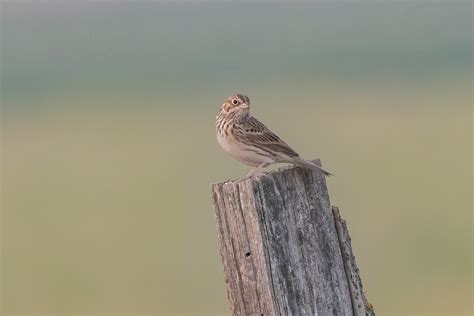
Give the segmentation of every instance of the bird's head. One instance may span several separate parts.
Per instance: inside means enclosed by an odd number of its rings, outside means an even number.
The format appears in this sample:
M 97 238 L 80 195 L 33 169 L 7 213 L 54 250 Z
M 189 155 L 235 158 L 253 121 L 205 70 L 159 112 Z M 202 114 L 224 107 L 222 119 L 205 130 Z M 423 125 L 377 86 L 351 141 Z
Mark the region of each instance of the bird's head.
M 227 98 L 222 106 L 221 110 L 228 114 L 229 113 L 237 111 L 240 112 L 248 112 L 250 107 L 250 101 L 248 97 L 242 94 L 236 93 Z

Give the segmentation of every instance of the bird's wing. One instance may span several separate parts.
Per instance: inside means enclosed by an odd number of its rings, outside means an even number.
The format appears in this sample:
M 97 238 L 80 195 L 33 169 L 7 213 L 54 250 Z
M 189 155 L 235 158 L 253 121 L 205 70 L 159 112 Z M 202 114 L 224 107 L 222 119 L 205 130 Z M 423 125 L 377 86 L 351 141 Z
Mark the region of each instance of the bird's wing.
M 253 117 L 249 117 L 249 118 L 240 123 L 237 135 L 240 141 L 254 145 L 266 151 L 285 154 L 290 157 L 298 157 L 299 155 L 286 143 L 275 134 L 271 131 L 262 123 Z

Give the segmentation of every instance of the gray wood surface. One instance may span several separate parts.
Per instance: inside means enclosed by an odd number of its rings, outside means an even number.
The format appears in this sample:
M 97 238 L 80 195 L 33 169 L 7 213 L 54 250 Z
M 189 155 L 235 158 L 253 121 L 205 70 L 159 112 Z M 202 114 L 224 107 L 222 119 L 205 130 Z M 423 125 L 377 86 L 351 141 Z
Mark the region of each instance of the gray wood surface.
M 353 253 L 351 243 L 351 238 L 350 238 L 346 222 L 340 215 L 340 211 L 337 207 L 333 206 L 332 209 L 336 225 L 336 229 L 338 234 L 339 243 L 342 255 L 345 270 L 350 290 L 353 310 L 353 315 L 360 316 L 366 315 L 368 316 L 375 315 L 372 305 L 367 300 L 363 291 L 363 287 L 360 275 L 360 272 L 357 266 Z
M 268 173 L 256 178 L 212 184 L 212 190 L 220 248 L 232 315 L 372 315 L 373 311 L 365 299 L 359 274 L 352 251 L 346 224 L 341 218 L 337 209 L 332 210 L 324 177 L 318 173 L 297 166 Z

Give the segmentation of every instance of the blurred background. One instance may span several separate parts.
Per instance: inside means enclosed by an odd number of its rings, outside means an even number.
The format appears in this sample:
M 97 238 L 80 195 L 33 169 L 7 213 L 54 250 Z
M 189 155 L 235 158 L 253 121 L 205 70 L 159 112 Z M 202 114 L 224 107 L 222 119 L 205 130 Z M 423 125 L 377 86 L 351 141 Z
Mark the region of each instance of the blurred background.
M 224 98 L 237 91 L 251 97 L 253 114 L 279 134 L 307 159 L 321 158 L 325 167 L 337 175 L 327 181 L 333 205 L 338 205 L 348 223 L 367 295 L 379 315 L 470 315 L 472 311 L 472 99 L 472 24 L 471 1 L 353 2 L 299 4 L 126 1 L 1 1 L 1 146 L 2 170 L 1 230 L 1 315 L 229 315 L 210 194 L 210 183 L 243 176 L 249 169 L 222 153 L 215 140 L 214 119 Z

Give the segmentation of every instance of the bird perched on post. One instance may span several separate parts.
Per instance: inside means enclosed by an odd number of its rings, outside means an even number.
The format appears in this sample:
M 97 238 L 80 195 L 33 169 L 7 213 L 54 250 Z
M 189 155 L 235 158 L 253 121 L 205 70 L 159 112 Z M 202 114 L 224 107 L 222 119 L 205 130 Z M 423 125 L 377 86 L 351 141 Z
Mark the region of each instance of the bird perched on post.
M 250 101 L 248 97 L 242 94 L 234 94 L 225 100 L 216 119 L 216 130 L 218 142 L 222 149 L 237 160 L 247 165 L 254 167 L 247 175 L 247 177 L 252 177 L 262 168 L 275 163 L 290 163 L 320 172 L 327 176 L 332 174 L 312 162 L 303 159 L 286 143 L 259 121 L 250 114 Z

